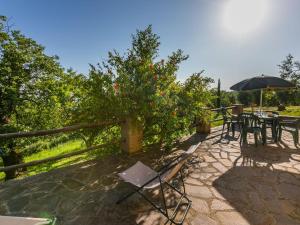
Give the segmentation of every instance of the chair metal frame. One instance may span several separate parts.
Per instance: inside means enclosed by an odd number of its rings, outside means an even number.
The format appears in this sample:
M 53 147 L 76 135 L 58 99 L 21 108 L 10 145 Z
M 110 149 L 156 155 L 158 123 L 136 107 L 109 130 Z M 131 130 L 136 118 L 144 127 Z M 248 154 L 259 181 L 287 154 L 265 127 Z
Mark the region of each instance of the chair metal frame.
M 293 136 L 294 143 L 296 148 L 299 143 L 299 136 L 300 122 L 300 118 L 298 117 L 286 117 L 280 116 L 279 119 L 278 124 L 278 128 L 277 132 L 278 140 L 281 141 L 282 133 L 282 131 L 286 131 L 291 133 Z
M 240 145 L 241 145 L 246 142 L 247 144 L 247 135 L 248 133 L 252 133 L 254 134 L 255 144 L 256 148 L 258 145 L 258 136 L 260 135 L 262 136 L 263 144 L 265 144 L 265 138 L 263 134 L 262 129 L 261 122 L 258 116 L 257 116 L 252 113 L 244 113 L 240 114 L 240 119 L 242 124 L 241 133 Z
M 221 110 L 220 109 L 223 119 L 222 135 L 224 133 L 225 125 L 227 125 L 227 133 L 229 133 L 231 127 L 232 133 L 232 137 L 236 136 L 235 135 L 235 125 L 238 125 L 239 129 L 241 129 L 241 125 L 239 120 L 239 116 L 236 116 L 236 118 L 232 117 L 235 116 L 231 114 L 226 108 L 222 107 Z
M 181 225 L 184 221 L 191 206 L 191 200 L 187 197 L 186 192 L 183 175 L 183 167 L 188 159 L 197 148 L 200 144 L 197 144 L 192 151 L 188 151 L 178 156 L 172 160 L 160 169 L 156 176 L 152 178 L 141 186 L 137 188 L 123 197 L 119 199 L 116 203 L 117 205 L 121 203 L 136 193 L 140 195 L 156 209 L 167 218 L 166 224 L 170 221 L 174 224 Z M 153 202 L 142 192 L 145 187 L 156 179 L 159 179 L 159 185 L 163 201 L 163 207 L 159 207 Z M 166 202 L 164 190 L 164 185 L 166 185 L 180 195 L 179 200 L 172 213 L 171 214 L 168 212 L 168 208 Z M 179 190 L 169 182 L 175 177 L 177 176 L 179 172 L 179 177 L 183 187 L 183 192 Z M 179 206 L 182 204 L 183 200 L 186 200 L 186 208 L 180 220 L 179 221 L 175 221 L 176 216 L 178 212 Z M 168 172 L 170 172 L 170 178 L 162 178 Z

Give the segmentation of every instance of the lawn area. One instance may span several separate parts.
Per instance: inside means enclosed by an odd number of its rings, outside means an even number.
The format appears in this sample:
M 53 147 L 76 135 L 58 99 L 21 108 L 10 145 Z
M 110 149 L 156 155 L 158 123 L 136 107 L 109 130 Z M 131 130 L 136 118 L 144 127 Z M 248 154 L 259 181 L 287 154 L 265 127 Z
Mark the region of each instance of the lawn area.
M 26 162 L 30 162 L 35 160 L 39 160 L 68 153 L 71 152 L 85 148 L 83 141 L 79 140 L 72 140 L 65 143 L 57 145 L 57 146 L 50 149 L 43 150 L 37 153 L 25 157 L 24 160 Z M 35 166 L 30 167 L 26 170 L 28 171 L 24 173 L 19 177 L 22 177 L 34 175 L 39 173 L 48 171 L 61 167 L 69 165 L 87 160 L 94 158 L 96 156 L 90 153 L 85 153 L 79 155 L 63 159 L 53 162 L 46 163 Z M 4 179 L 5 175 L 4 173 L 0 173 L 0 180 Z M 0 162 L 0 166 L 3 166 L 1 160 Z
M 288 106 L 287 105 L 286 110 L 282 111 L 278 111 L 280 115 L 296 116 L 300 116 L 300 106 Z M 261 109 L 268 111 L 277 111 L 277 107 L 264 107 Z M 250 106 L 249 108 L 246 108 L 243 110 L 247 111 L 251 111 L 251 110 Z M 260 109 L 256 107 L 254 110 L 258 110 Z

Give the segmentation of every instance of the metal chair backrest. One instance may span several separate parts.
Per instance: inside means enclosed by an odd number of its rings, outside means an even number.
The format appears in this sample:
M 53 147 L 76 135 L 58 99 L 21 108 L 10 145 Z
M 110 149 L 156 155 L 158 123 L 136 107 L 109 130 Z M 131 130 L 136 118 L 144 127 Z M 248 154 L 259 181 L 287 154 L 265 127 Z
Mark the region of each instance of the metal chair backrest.
M 286 127 L 292 127 L 298 129 L 300 129 L 300 119 L 299 117 L 285 116 L 279 116 L 278 121 L 279 119 L 279 123 Z
M 228 110 L 224 107 L 221 107 L 220 112 L 222 115 L 224 121 L 227 121 L 229 117 L 230 118 L 232 116 Z
M 166 174 L 164 178 L 164 182 L 168 182 L 176 176 L 181 169 L 185 163 L 187 159 L 188 158 L 180 160 L 176 165 L 175 164 L 173 168 L 170 168 L 170 170 L 166 172 Z
M 251 127 L 249 128 L 258 127 L 260 125 L 260 121 L 258 116 L 252 113 L 242 113 L 241 115 L 240 113 L 239 119 L 243 126 L 246 127 Z

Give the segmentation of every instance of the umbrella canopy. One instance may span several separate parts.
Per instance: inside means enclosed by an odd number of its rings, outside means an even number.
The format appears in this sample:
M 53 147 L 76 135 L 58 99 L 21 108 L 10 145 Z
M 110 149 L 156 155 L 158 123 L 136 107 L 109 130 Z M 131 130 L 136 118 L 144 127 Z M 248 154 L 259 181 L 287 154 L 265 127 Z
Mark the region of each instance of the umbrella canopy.
M 231 90 L 239 91 L 256 90 L 260 90 L 260 110 L 262 106 L 262 103 L 263 89 L 274 88 L 292 88 L 296 86 L 292 83 L 281 78 L 272 76 L 267 76 L 262 74 L 261 76 L 257 76 L 249 79 L 246 79 L 230 87 Z
M 296 86 L 292 83 L 283 79 L 278 77 L 261 75 L 262 76 L 258 76 L 248 79 L 246 79 L 230 87 L 231 90 L 239 91 L 254 90 L 260 89 L 275 88 L 291 88 Z

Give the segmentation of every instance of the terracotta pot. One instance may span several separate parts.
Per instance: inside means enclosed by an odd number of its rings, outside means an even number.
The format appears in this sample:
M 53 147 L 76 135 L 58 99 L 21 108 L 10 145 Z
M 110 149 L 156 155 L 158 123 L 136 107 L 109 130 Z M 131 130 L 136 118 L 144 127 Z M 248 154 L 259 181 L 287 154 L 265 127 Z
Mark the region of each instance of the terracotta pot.
M 196 131 L 197 133 L 202 134 L 209 134 L 211 131 L 211 125 L 209 121 L 202 120 L 198 120 L 197 122 Z

